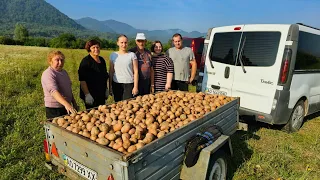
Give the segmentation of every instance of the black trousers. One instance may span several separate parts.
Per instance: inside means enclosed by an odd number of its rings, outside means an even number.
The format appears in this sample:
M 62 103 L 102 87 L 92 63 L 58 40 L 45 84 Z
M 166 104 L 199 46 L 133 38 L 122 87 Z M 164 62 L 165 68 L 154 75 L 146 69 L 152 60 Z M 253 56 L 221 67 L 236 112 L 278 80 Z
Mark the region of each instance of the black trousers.
M 184 81 L 172 80 L 171 87 L 172 91 L 173 90 L 188 91 L 188 82 Z
M 138 95 L 143 95 L 150 94 L 151 88 L 151 82 L 150 78 L 146 78 L 148 79 L 139 79 L 138 87 L 139 93 L 138 91 Z
M 62 116 L 67 114 L 67 112 L 65 108 L 64 107 L 62 108 L 54 108 L 46 107 L 46 118 L 48 119 L 57 117 Z
M 132 92 L 132 88 L 133 90 L 134 84 L 132 83 L 117 83 L 113 81 L 112 82 L 112 89 L 114 97 L 115 102 L 116 102 L 132 98 L 133 97 Z

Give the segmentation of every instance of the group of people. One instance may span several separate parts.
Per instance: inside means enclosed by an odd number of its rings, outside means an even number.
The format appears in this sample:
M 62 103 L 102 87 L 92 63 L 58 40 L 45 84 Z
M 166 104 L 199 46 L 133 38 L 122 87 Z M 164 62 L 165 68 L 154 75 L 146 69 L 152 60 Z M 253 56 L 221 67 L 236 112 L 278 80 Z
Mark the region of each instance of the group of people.
M 188 84 L 194 80 L 196 72 L 197 66 L 194 54 L 191 48 L 182 46 L 182 37 L 179 33 L 172 35 L 172 41 L 174 46 L 164 53 L 162 44 L 159 40 L 153 43 L 150 51 L 144 47 L 147 40 L 144 33 L 137 33 L 136 38 L 136 47 L 128 50 L 128 39 L 126 35 L 120 35 L 117 40 L 118 51 L 111 53 L 109 63 L 109 73 L 107 70 L 106 62 L 100 54 L 100 43 L 95 40 L 91 40 L 86 43 L 85 48 L 88 52 L 88 55 L 82 59 L 78 71 L 78 75 L 80 83 L 80 97 L 84 102 L 86 110 L 104 104 L 109 95 L 113 95 L 116 102 L 134 97 L 140 95 L 159 92 L 171 89 L 176 90 L 188 91 Z M 44 98 L 46 110 L 46 117 L 51 118 L 77 112 L 79 108 L 74 98 L 71 87 L 71 81 L 67 73 L 63 68 L 65 61 L 65 55 L 60 51 L 51 51 L 47 58 L 49 66 L 42 74 L 41 81 L 44 93 Z M 191 74 L 190 71 L 190 64 L 191 66 Z

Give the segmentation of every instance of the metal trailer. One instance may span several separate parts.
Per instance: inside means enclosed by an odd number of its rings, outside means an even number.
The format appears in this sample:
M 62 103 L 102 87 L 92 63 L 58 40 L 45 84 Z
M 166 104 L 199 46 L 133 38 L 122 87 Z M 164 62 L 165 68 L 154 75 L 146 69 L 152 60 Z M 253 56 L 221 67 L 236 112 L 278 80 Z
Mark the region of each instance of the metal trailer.
M 187 125 L 168 133 L 164 137 L 157 139 L 138 150 L 132 153 L 125 155 L 106 146 L 103 146 L 89 139 L 66 130 L 50 122 L 50 119 L 44 123 L 46 138 L 44 146 L 47 146 L 48 152 L 46 158 L 51 160 L 44 163 L 48 168 L 59 172 L 72 179 L 94 179 L 103 180 L 107 179 L 124 180 L 139 180 L 146 179 L 150 180 L 161 179 L 165 180 L 170 179 L 226 179 L 227 165 L 225 155 L 232 155 L 231 141 L 229 137 L 237 130 L 239 122 L 238 113 L 239 104 L 240 99 L 238 98 L 220 107 L 197 120 L 191 122 Z M 183 164 L 184 159 L 185 147 L 187 140 L 198 133 L 201 128 L 210 126 L 211 125 L 217 125 L 222 128 L 223 134 L 212 144 L 201 151 L 196 165 L 192 167 L 188 168 Z

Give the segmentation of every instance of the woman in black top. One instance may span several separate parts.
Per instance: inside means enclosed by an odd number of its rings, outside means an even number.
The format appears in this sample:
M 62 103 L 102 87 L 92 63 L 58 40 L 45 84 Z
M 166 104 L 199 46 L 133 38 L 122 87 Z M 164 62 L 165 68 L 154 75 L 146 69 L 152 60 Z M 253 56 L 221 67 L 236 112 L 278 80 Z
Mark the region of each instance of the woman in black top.
M 152 46 L 151 50 L 153 53 L 152 58 L 154 73 L 154 92 L 165 91 L 163 90 L 168 90 L 170 89 L 174 71 L 174 67 L 172 59 L 170 58 L 162 52 L 162 43 L 159 41 L 155 41 Z
M 86 43 L 85 48 L 89 53 L 89 55 L 83 58 L 80 64 L 78 71 L 79 78 L 80 84 L 80 98 L 83 99 L 87 110 L 88 109 L 101 105 L 105 104 L 105 101 L 108 97 L 107 81 L 109 77 L 106 67 L 106 63 L 104 59 L 100 55 L 99 57 L 100 51 L 100 43 L 95 40 L 91 40 Z

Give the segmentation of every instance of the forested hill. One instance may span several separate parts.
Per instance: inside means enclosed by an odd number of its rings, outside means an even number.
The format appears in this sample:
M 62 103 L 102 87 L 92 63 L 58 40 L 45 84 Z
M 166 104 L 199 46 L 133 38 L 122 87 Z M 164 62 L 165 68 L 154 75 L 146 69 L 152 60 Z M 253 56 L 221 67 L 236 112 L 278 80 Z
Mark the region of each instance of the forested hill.
M 0 35 L 13 35 L 14 29 L 16 23 L 21 23 L 28 29 L 30 36 L 53 37 L 57 36 L 62 33 L 71 33 L 79 37 L 91 36 L 96 35 L 105 38 L 111 38 L 116 35 L 109 33 L 103 33 L 95 31 L 89 30 L 75 22 L 75 21 L 67 16 L 45 1 L 43 0 L 0 0 Z

